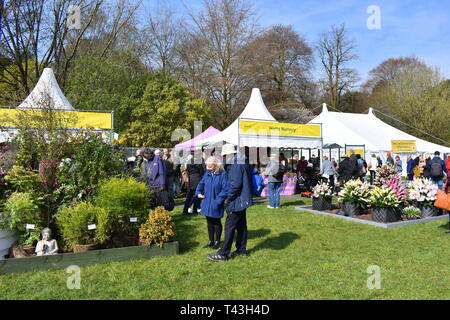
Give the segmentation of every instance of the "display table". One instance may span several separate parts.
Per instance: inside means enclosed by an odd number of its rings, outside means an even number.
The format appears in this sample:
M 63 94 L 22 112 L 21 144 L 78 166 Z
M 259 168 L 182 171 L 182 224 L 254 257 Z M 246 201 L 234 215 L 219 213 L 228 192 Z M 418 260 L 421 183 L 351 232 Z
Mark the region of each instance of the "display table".
M 283 177 L 283 181 L 281 185 L 280 195 L 294 195 L 296 191 L 297 180 L 297 176 L 294 174 L 285 174 Z M 265 176 L 264 179 L 264 184 L 265 186 L 261 194 L 261 197 L 268 197 L 268 189 L 267 184 L 268 186 L 267 176 Z

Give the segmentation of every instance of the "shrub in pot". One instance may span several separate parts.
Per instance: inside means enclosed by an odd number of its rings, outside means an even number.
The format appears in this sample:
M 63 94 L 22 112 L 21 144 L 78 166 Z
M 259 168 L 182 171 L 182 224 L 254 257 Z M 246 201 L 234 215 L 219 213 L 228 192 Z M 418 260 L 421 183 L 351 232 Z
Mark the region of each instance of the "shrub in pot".
M 373 216 L 373 220 L 379 222 L 393 222 L 398 220 L 397 209 L 403 201 L 397 197 L 396 193 L 389 187 L 374 187 L 371 192 L 370 200 L 370 204 L 372 208 Z
M 38 205 L 37 206 L 35 198 L 31 193 L 25 192 L 14 192 L 5 202 L 4 206 L 5 210 L 0 216 L 0 229 L 8 229 L 17 231 L 18 235 L 18 245 L 22 247 L 29 247 L 35 245 L 36 242 L 40 240 L 40 232 L 43 226 L 43 222 L 41 218 Z M 27 229 L 27 225 L 34 225 L 34 229 Z
M 99 207 L 86 202 L 78 202 L 75 206 L 62 208 L 56 216 L 56 223 L 60 232 L 66 248 L 76 251 L 83 251 L 82 248 L 87 245 L 93 246 L 106 243 L 109 238 L 111 230 L 111 225 L 109 212 L 104 208 Z M 95 228 L 91 227 L 95 224 Z
M 329 185 L 328 183 L 322 182 L 318 184 L 313 188 L 313 193 L 312 198 L 313 196 L 312 208 L 315 210 L 321 210 L 319 211 L 327 210 L 331 210 L 332 208 L 332 198 L 333 194 L 332 189 Z
M 109 211 L 114 235 L 113 237 L 122 239 L 125 237 L 134 237 L 137 246 L 138 236 L 138 231 L 139 227 L 146 219 L 148 215 L 150 197 L 149 192 L 145 184 L 136 180 L 131 177 L 124 177 L 122 178 L 113 178 L 100 185 L 97 196 L 95 200 L 95 204 Z M 130 222 L 130 218 L 137 218 L 137 222 Z
M 149 212 L 148 219 L 144 224 L 142 224 L 139 230 L 139 236 L 140 244 L 146 245 L 150 245 L 155 244 L 161 248 L 165 243 L 170 241 L 175 234 L 175 224 L 172 219 L 168 211 L 164 209 L 164 207 L 160 206 Z
M 360 214 L 361 210 L 365 209 L 369 206 L 370 200 L 369 201 L 371 185 L 358 179 L 354 179 L 347 182 L 339 193 L 338 198 L 339 202 L 343 204 L 344 215 L 351 216 Z
M 413 203 L 416 207 L 420 209 L 423 217 L 432 216 L 437 216 L 438 210 L 433 204 L 437 197 L 438 190 L 438 186 L 434 184 L 428 179 L 418 178 L 409 183 L 408 190 L 408 196 L 407 198 L 409 202 Z

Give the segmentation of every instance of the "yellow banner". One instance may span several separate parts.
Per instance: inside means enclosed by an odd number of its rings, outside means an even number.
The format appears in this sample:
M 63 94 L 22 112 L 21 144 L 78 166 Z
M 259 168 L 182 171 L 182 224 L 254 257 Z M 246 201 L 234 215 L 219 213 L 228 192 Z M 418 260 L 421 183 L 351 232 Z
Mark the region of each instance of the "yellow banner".
M 416 142 L 415 140 L 391 140 L 392 150 L 393 153 L 417 153 Z
M 365 155 L 364 154 L 364 149 L 348 149 L 347 147 L 346 151 L 346 155 L 350 157 L 351 153 L 351 150 L 353 150 L 356 156 L 356 154 L 362 155 L 361 156 L 364 160 Z
M 7 109 L 0 109 L 0 126 L 17 127 L 18 122 L 23 123 L 23 119 L 25 119 L 31 123 L 35 122 L 36 124 L 43 119 L 51 116 L 45 117 L 45 112 L 52 112 L 55 117 L 59 117 L 61 125 L 70 128 L 81 128 L 88 129 L 86 128 L 101 129 L 112 129 L 112 113 L 92 112 L 60 111 L 47 111 L 29 110 Z
M 240 125 L 239 132 L 242 134 L 269 135 L 291 136 L 310 137 L 314 137 L 321 138 L 321 125 L 307 124 L 284 123 L 276 122 L 253 121 L 249 120 L 239 120 Z

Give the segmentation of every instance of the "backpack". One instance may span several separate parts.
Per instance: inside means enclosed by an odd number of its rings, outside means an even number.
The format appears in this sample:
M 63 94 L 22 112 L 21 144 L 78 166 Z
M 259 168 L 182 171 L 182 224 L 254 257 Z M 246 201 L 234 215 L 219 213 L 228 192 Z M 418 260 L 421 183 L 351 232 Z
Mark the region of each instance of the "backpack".
M 442 176 L 442 171 L 443 173 L 441 162 L 440 160 L 432 160 L 430 166 L 430 176 L 434 178 L 438 178 Z
M 282 180 L 285 172 L 286 172 L 286 168 L 284 164 L 280 161 L 278 165 L 278 172 L 273 176 L 278 180 Z
M 257 173 L 253 173 L 252 176 L 252 190 L 253 196 L 258 197 L 260 197 L 263 190 L 265 186 L 264 183 L 263 177 L 262 177 Z

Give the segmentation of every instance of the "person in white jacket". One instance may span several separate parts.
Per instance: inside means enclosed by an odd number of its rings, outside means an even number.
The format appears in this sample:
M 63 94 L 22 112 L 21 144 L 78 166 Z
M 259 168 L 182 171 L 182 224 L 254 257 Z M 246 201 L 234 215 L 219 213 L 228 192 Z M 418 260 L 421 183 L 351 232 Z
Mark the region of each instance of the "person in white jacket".
M 324 156 L 322 162 L 320 166 L 320 173 L 324 181 L 329 183 L 330 187 L 334 189 L 334 180 L 336 173 L 335 167 L 331 161 L 329 161 L 327 156 Z
M 372 154 L 369 162 L 368 167 L 370 174 L 370 184 L 373 185 L 374 179 L 376 174 L 376 170 L 378 165 L 378 160 L 375 154 Z

